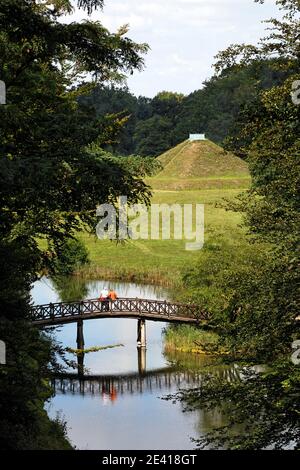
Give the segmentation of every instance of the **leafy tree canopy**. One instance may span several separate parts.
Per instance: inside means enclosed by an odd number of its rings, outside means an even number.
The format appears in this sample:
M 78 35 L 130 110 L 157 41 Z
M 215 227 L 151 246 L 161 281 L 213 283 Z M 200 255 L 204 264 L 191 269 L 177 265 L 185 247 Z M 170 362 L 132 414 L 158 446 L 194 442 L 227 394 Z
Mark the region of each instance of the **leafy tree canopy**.
M 262 59 L 271 59 L 277 69 L 284 70 L 287 75 L 282 83 L 260 92 L 254 100 L 247 105 L 239 115 L 236 128 L 226 146 L 248 161 L 252 177 L 252 188 L 234 204 L 229 204 L 227 208 L 244 212 L 247 226 L 262 253 L 258 259 L 232 266 L 217 274 L 221 295 L 227 298 L 228 307 L 224 310 L 216 308 L 214 319 L 219 328 L 222 340 L 235 359 L 267 365 L 262 373 L 244 367 L 242 382 L 230 383 L 207 378 L 200 389 L 182 393 L 179 398 L 189 407 L 205 406 L 209 409 L 229 407 L 231 417 L 228 426 L 217 429 L 201 440 L 200 445 L 235 449 L 292 448 L 299 449 L 299 395 L 300 387 L 299 366 L 291 361 L 293 341 L 299 339 L 298 305 L 299 295 L 299 174 L 299 129 L 300 107 L 294 104 L 291 98 L 292 83 L 300 78 L 299 51 L 300 6 L 298 0 L 278 0 L 277 4 L 286 11 L 282 21 L 270 20 L 271 28 L 270 34 L 258 46 L 244 45 L 233 45 L 218 55 L 217 70 L 226 76 L 234 66 L 242 70 Z M 189 274 L 196 288 L 203 282 L 197 269 Z M 238 435 L 234 431 L 235 426 L 243 426 Z M 268 243 L 268 248 L 262 249 L 261 242 Z
M 62 15 L 73 13 L 72 1 L 4 0 L 0 2 L 0 78 L 5 81 L 7 90 L 7 105 L 0 107 L 0 261 L 2 268 L 0 278 L 0 337 L 7 345 L 7 364 L 0 368 L 1 449 L 40 449 L 71 448 L 65 437 L 66 431 L 60 422 L 50 422 L 44 409 L 44 402 L 51 397 L 52 391 L 48 384 L 49 369 L 57 371 L 56 352 L 62 352 L 49 337 L 30 326 L 30 288 L 39 271 L 49 265 L 55 254 L 59 254 L 65 241 L 85 225 L 92 229 L 95 223 L 95 211 L 98 204 L 109 201 L 114 202 L 119 195 L 127 195 L 129 202 L 149 201 L 149 189 L 143 182 L 137 165 L 127 166 L 119 159 L 89 151 L 90 144 L 102 146 L 112 143 L 123 124 L 123 118 L 115 115 L 97 116 L 95 110 L 80 102 L 79 96 L 106 80 L 114 80 L 143 67 L 142 54 L 148 50 L 146 44 L 136 44 L 126 36 L 127 30 L 125 26 L 113 35 L 99 22 L 86 21 L 68 24 L 58 21 Z M 78 0 L 78 6 L 90 13 L 103 5 L 102 0 Z M 38 241 L 41 237 L 47 240 L 47 248 L 42 248 Z

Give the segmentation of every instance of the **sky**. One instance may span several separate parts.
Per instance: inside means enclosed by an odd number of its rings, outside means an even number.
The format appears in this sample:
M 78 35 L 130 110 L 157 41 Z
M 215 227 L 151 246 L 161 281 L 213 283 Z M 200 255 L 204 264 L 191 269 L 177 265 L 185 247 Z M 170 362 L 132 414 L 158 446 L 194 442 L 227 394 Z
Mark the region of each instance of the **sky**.
M 197 89 L 201 88 L 203 81 L 212 76 L 213 70 L 214 57 L 219 51 L 227 48 L 232 43 L 255 43 L 265 34 L 266 25 L 261 21 L 278 16 L 278 9 L 275 4 L 275 0 L 267 0 L 264 5 L 257 4 L 252 0 L 106 0 L 104 10 L 95 12 L 91 15 L 90 19 L 99 21 L 113 33 L 122 25 L 129 23 L 130 29 L 127 36 L 137 42 L 148 43 L 151 49 L 145 57 L 145 69 L 128 78 L 128 85 L 131 92 L 137 96 L 141 95 L 153 98 L 159 91 L 166 90 L 188 94 Z M 79 21 L 87 16 L 84 12 L 77 10 L 68 21 Z

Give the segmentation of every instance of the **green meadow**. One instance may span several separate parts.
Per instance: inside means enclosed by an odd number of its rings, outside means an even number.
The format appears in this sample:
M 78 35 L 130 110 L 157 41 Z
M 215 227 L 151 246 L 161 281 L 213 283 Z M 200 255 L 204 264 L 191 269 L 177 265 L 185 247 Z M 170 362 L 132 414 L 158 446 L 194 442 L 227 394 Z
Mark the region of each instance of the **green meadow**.
M 152 204 L 204 204 L 205 216 L 205 243 L 203 249 L 199 251 L 187 251 L 185 247 L 186 240 L 128 240 L 123 243 L 118 243 L 108 240 L 100 240 L 95 236 L 84 233 L 80 234 L 90 253 L 91 264 L 80 271 L 78 275 L 88 278 L 97 278 L 101 277 L 111 280 L 122 280 L 157 284 L 173 287 L 183 287 L 182 274 L 194 265 L 205 263 L 211 251 L 219 251 L 221 260 L 225 251 L 230 259 L 233 251 L 235 257 L 249 249 L 244 228 L 241 227 L 242 215 L 221 208 L 220 204 L 224 199 L 231 200 L 248 187 L 250 181 L 247 166 L 243 161 L 232 155 L 224 153 L 223 149 L 208 141 L 203 142 L 185 142 L 159 157 L 164 169 L 156 176 L 147 179 L 147 183 L 153 188 Z
M 96 237 L 83 232 L 80 237 L 89 249 L 91 264 L 82 270 L 81 275 L 92 277 L 103 277 L 114 279 L 156 283 L 167 285 L 173 285 L 179 282 L 182 269 L 201 259 L 201 252 L 186 251 L 186 240 L 128 240 L 122 243 L 108 240 L 100 240 Z M 205 224 L 205 245 L 213 243 L 222 243 L 231 245 L 240 250 L 244 242 L 244 231 L 240 226 L 242 219 L 240 214 L 232 213 L 216 207 L 217 203 L 221 202 L 224 198 L 231 199 L 241 192 L 235 189 L 217 190 L 163 191 L 155 190 L 153 194 L 152 203 L 159 204 L 204 204 Z

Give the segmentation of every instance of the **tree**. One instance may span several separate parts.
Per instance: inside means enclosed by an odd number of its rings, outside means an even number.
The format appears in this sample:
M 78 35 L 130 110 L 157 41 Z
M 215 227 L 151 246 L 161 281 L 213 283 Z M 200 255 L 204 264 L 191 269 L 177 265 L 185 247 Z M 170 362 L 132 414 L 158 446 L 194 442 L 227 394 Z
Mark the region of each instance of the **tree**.
M 229 383 L 211 374 L 204 376 L 201 387 L 197 389 L 179 392 L 177 398 L 183 402 L 185 411 L 200 407 L 207 410 L 223 410 L 227 420 L 226 425 L 218 428 L 196 441 L 199 448 L 241 450 L 259 450 L 264 449 L 289 450 L 294 449 L 299 450 L 300 444 L 300 438 L 299 405 L 297 401 L 300 389 L 299 385 L 300 379 L 299 365 L 296 369 L 290 362 L 286 361 L 279 364 L 271 370 L 258 373 L 253 369 L 242 370 L 243 380 Z
M 204 82 L 203 87 L 187 96 L 181 94 L 165 91 L 159 93 L 152 99 L 143 97 L 135 98 L 125 86 L 100 86 L 80 99 L 81 103 L 94 107 L 97 115 L 102 116 L 118 113 L 120 119 L 124 118 L 124 124 L 115 140 L 105 146 L 107 150 L 113 153 L 127 155 L 132 154 L 157 155 L 187 139 L 190 133 L 204 132 L 208 138 L 220 144 L 229 135 L 234 133 L 238 124 L 236 120 L 240 112 L 246 104 L 254 103 L 261 91 L 283 82 L 287 75 L 285 70 L 274 68 L 273 59 L 258 60 L 242 68 L 235 65 L 223 71 L 219 74 Z
M 55 274 L 60 275 L 69 275 L 74 273 L 74 271 L 84 265 L 89 264 L 89 255 L 88 251 L 86 247 L 82 241 L 74 238 L 75 239 L 68 239 L 64 242 L 60 248 L 61 250 L 54 262 L 54 270 Z
M 174 131 L 174 135 L 181 141 L 185 140 L 190 133 L 204 132 L 208 138 L 217 143 L 222 143 L 227 136 L 231 135 L 236 126 L 236 121 L 239 113 L 245 105 L 255 101 L 261 90 L 267 89 L 277 84 L 282 83 L 287 74 L 282 70 L 274 70 L 272 64 L 272 60 L 258 60 L 242 68 L 234 66 L 224 70 L 219 74 L 204 82 L 202 89 L 198 90 L 184 98 Z
M 135 126 L 136 126 L 138 102 L 137 98 L 131 94 L 126 86 L 117 87 L 113 85 L 111 86 L 98 86 L 89 94 L 80 98 L 80 102 L 95 108 L 97 116 L 113 115 L 117 115 L 120 119 L 124 118 L 124 124 L 116 137 L 115 142 L 105 145 L 105 149 L 115 152 L 116 154 L 129 155 L 136 152 L 133 141 L 133 137 Z
M 101 146 L 111 143 L 122 125 L 122 120 L 115 116 L 97 117 L 94 110 L 78 103 L 78 97 L 96 84 L 143 67 L 141 53 L 146 52 L 148 46 L 136 44 L 126 37 L 127 29 L 123 28 L 113 35 L 98 22 L 85 21 L 80 23 L 63 24 L 57 20 L 64 14 L 73 12 L 72 2 L 65 0 L 55 0 L 44 2 L 33 0 L 2 0 L 0 6 L 0 75 L 7 88 L 7 106 L 0 106 L 0 205 L 1 209 L 0 258 L 3 268 L 0 278 L 0 301 L 1 305 L 0 336 L 7 346 L 7 365 L 0 368 L 1 421 L 0 430 L 2 438 L 1 447 L 5 449 L 46 448 L 71 447 L 64 439 L 64 429 L 49 421 L 42 407 L 52 392 L 46 381 L 50 369 L 57 368 L 54 355 L 57 348 L 50 339 L 30 326 L 30 287 L 40 270 L 49 267 L 67 238 L 73 235 L 84 226 L 93 229 L 95 222 L 95 211 L 97 204 L 109 201 L 114 202 L 120 194 L 127 194 L 129 202 L 148 201 L 150 192 L 137 173 L 124 165 L 121 161 L 89 152 L 89 145 L 94 142 Z M 78 6 L 89 11 L 103 6 L 102 0 L 78 0 Z M 46 239 L 47 248 L 42 249 L 36 239 Z
M 172 130 L 173 128 L 172 121 L 166 117 L 162 117 L 155 114 L 154 116 L 144 121 L 139 122 L 136 127 L 134 135 L 134 139 L 136 151 L 139 155 L 152 156 L 157 156 L 172 147 Z
M 240 358 L 257 363 L 265 363 L 269 366 L 264 373 L 245 372 L 243 382 L 234 384 L 206 382 L 201 389 L 179 397 L 190 405 L 214 407 L 224 403 L 234 407 L 229 428 L 218 429 L 203 440 L 200 444 L 243 449 L 260 449 L 269 446 L 283 449 L 289 447 L 299 449 L 300 441 L 300 413 L 298 400 L 300 385 L 299 367 L 291 362 L 292 342 L 300 336 L 297 323 L 299 290 L 299 229 L 300 225 L 299 210 L 299 126 L 300 108 L 291 101 L 292 83 L 300 77 L 299 60 L 299 0 L 277 0 L 277 4 L 285 10 L 283 21 L 271 20 L 272 30 L 270 35 L 257 46 L 233 46 L 218 55 L 217 69 L 222 72 L 234 67 L 242 68 L 259 60 L 277 56 L 273 66 L 285 70 L 287 77 L 282 84 L 265 91 L 240 114 L 238 129 L 226 145 L 248 161 L 252 177 L 252 186 L 248 193 L 229 208 L 245 212 L 248 230 L 257 241 L 269 243 L 261 265 L 243 266 L 223 278 L 224 296 L 231 292 L 228 308 L 216 318 L 223 340 L 236 359 Z M 245 433 L 238 436 L 231 434 L 232 426 L 237 423 L 245 425 Z
M 184 94 L 174 93 L 175 92 L 162 91 L 155 96 L 152 101 L 152 105 L 153 113 L 166 118 L 170 119 L 174 123 L 181 109 L 181 106 L 184 98 Z

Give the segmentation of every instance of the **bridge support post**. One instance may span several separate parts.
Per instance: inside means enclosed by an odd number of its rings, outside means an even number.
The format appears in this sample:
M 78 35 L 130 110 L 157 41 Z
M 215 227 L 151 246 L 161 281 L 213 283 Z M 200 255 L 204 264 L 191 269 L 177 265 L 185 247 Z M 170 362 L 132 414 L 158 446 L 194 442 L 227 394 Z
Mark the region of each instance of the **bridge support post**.
M 76 338 L 77 344 L 77 349 L 84 349 L 84 342 L 83 325 L 83 320 L 78 320 L 77 325 L 77 340 Z
M 137 333 L 137 346 L 140 348 L 146 348 L 146 322 L 144 319 L 140 319 L 138 320 Z
M 146 372 L 146 348 L 144 347 L 139 347 L 137 348 L 138 354 L 138 371 L 140 375 L 144 375 Z
M 84 353 L 77 355 L 77 368 L 79 378 L 84 376 Z
M 83 320 L 82 319 L 77 321 L 77 338 L 76 340 L 77 342 L 77 349 L 83 350 L 84 348 L 84 343 L 83 324 Z M 78 375 L 83 377 L 84 373 L 84 353 L 82 353 L 77 355 Z

